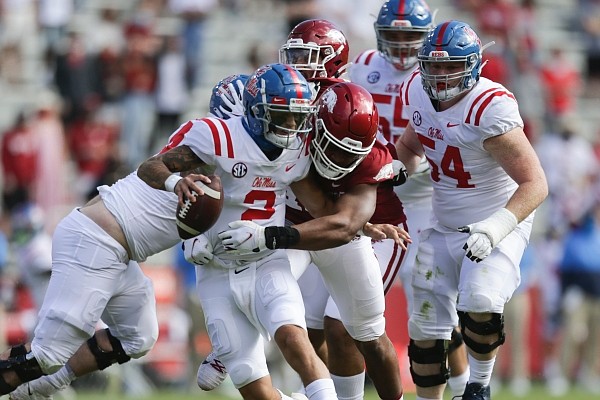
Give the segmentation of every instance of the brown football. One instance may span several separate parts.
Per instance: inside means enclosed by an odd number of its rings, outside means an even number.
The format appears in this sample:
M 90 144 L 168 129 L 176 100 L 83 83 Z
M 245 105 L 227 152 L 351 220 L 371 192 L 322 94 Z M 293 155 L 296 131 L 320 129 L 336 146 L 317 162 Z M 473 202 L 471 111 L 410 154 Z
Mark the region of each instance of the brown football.
M 176 215 L 176 220 L 179 236 L 183 239 L 189 239 L 205 232 L 213 226 L 219 217 L 223 207 L 224 201 L 224 194 L 220 178 L 215 175 L 210 175 L 211 184 L 207 184 L 201 181 L 194 182 L 206 193 L 202 196 L 197 196 L 195 202 L 185 201 L 183 206 L 178 205 Z

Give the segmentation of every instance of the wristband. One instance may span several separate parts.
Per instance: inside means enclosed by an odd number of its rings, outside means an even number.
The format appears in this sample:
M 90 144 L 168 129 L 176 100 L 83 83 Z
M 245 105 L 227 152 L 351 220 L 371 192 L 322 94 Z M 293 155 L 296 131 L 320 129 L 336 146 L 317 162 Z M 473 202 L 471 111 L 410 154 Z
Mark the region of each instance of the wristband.
M 172 174 L 164 181 L 165 190 L 174 193 L 174 190 L 177 183 L 182 179 L 183 179 L 180 175 Z
M 283 249 L 288 248 L 300 241 L 300 234 L 298 230 L 292 227 L 269 226 L 265 228 L 266 247 L 272 250 L 279 249 Z
M 489 217 L 474 226 L 475 229 L 472 229 L 472 232 L 479 232 L 484 233 L 488 236 L 493 247 L 496 247 L 500 241 L 501 241 L 517 227 L 518 221 L 515 215 L 506 208 L 501 208 Z

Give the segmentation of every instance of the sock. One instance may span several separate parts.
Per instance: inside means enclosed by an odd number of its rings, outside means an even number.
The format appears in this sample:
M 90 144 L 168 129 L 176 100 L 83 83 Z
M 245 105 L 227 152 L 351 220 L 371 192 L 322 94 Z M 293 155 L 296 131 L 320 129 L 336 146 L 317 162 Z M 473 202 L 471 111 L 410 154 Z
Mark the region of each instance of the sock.
M 469 380 L 470 373 L 470 369 L 467 365 L 467 367 L 463 373 L 457 376 L 453 376 L 449 377 L 448 382 L 448 386 L 449 386 L 453 396 L 461 396 L 464 392 L 466 385 Z
M 337 396 L 333 380 L 331 379 L 318 379 L 309 384 L 306 388 L 306 396 L 311 400 L 333 400 L 337 399 Z
M 468 357 L 470 369 L 469 383 L 479 383 L 485 386 L 490 385 L 491 377 L 495 361 L 495 357 L 490 360 L 486 361 L 481 361 L 476 359 L 469 354 Z
M 42 377 L 29 383 L 31 392 L 49 396 L 68 386 L 77 378 L 68 364 L 67 364 L 60 369 L 60 370 L 53 374 Z
M 359 400 L 363 399 L 364 395 L 365 372 L 363 371 L 362 373 L 357 375 L 345 377 L 331 374 L 331 377 L 334 383 L 337 394 L 339 400 Z
M 432 399 L 421 397 L 417 395 L 416 398 L 416 400 L 439 400 L 437 399 Z M 442 398 L 438 399 L 441 400 L 441 399 Z

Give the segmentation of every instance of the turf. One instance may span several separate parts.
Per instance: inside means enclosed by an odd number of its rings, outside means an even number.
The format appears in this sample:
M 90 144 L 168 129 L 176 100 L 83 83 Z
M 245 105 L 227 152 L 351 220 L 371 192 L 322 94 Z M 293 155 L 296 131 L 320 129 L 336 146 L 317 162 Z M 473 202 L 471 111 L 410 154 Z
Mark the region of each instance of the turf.
M 134 397 L 138 400 L 196 400 L 200 399 L 205 400 L 230 400 L 241 399 L 241 397 L 237 398 L 226 397 L 217 393 L 197 391 L 193 393 L 158 391 L 150 396 L 144 397 Z M 550 398 L 554 400 L 590 400 L 596 396 L 576 388 L 570 391 L 566 395 L 559 397 L 550 397 L 542 385 L 534 385 L 533 389 L 527 396 L 521 398 L 529 400 L 546 400 Z M 95 393 L 78 391 L 77 400 L 112 400 L 131 399 L 133 398 L 113 393 Z M 492 400 L 512 400 L 519 399 L 506 390 L 501 390 L 492 394 Z M 377 400 L 377 396 L 373 389 L 369 389 L 366 394 L 365 400 Z M 409 393 L 405 394 L 405 400 L 414 400 L 416 395 Z M 450 400 L 451 396 L 447 393 L 444 400 Z

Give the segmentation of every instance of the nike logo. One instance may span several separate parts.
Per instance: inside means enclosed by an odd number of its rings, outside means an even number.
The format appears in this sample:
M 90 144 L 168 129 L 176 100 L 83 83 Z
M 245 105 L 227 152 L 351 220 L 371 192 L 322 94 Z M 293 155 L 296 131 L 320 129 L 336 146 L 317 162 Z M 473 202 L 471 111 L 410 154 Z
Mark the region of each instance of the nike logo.
M 447 125 L 448 128 L 459 126 L 460 124 L 457 123 L 455 124 L 448 122 Z
M 249 268 L 249 266 L 247 267 L 236 269 L 235 268 L 234 274 L 238 274 L 242 272 L 243 272 Z
M 333 188 L 336 188 L 341 186 L 341 183 L 336 183 L 332 182 L 331 185 Z
M 287 172 L 291 170 L 291 169 L 295 167 L 296 164 L 290 164 L 292 165 L 288 165 L 285 167 L 285 171 Z

